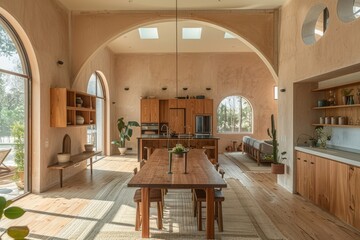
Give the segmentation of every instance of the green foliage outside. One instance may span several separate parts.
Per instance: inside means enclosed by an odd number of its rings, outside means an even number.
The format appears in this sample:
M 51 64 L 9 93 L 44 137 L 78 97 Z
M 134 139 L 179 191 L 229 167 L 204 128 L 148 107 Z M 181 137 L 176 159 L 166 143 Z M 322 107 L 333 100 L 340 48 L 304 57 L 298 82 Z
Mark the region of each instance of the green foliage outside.
M 229 96 L 222 101 L 219 106 L 217 112 L 217 120 L 218 124 L 217 129 L 219 133 L 235 133 L 248 132 L 252 132 L 252 108 L 250 104 L 246 99 L 239 96 Z
M 24 159 L 25 155 L 24 142 L 24 124 L 23 124 L 19 122 L 15 122 L 12 127 L 11 129 L 11 133 L 14 139 L 14 143 L 15 145 L 14 149 L 15 153 L 14 160 L 17 166 L 16 168 L 16 172 L 23 172 L 24 170 Z
M 14 206 L 12 207 L 9 206 L 14 202 L 11 200 L 7 200 L 3 197 L 1 195 L 0 200 L 0 219 L 4 218 L 2 217 L 4 216 L 9 219 L 16 219 L 22 216 L 25 212 L 22 208 Z M 27 226 L 12 226 L 5 230 L 0 236 L 0 240 L 5 233 L 6 233 L 11 237 L 15 239 L 24 239 L 28 235 L 30 230 Z

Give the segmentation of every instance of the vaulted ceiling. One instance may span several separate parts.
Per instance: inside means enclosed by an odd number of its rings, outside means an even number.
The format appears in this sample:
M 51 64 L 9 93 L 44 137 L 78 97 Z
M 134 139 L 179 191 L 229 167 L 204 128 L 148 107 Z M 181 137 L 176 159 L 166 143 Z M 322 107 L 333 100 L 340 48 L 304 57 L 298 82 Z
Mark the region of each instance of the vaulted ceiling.
M 175 52 L 176 46 L 176 38 L 175 25 L 178 24 L 178 38 L 177 43 L 179 52 L 249 52 L 253 51 L 237 38 L 233 39 L 225 39 L 224 36 L 226 30 L 215 28 L 200 22 L 187 20 L 183 21 L 152 24 L 144 27 L 158 27 L 159 39 L 144 40 L 140 39 L 138 30 L 136 29 L 121 36 L 109 44 L 110 49 L 117 54 L 124 53 L 154 53 Z M 147 0 L 57 0 L 69 10 L 75 13 L 88 12 L 119 11 L 125 10 L 127 11 L 160 10 L 184 10 L 223 10 L 276 9 L 280 7 L 287 0 L 176 0 Z M 181 37 L 181 31 L 182 27 L 202 27 L 202 36 L 200 40 L 183 40 Z

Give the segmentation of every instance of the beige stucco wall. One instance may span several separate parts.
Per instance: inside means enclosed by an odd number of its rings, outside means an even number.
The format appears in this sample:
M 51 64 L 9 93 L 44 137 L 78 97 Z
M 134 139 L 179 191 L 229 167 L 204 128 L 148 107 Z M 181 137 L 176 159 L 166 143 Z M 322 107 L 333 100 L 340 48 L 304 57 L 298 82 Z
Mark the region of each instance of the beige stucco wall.
M 308 101 L 303 101 L 304 98 L 311 97 L 308 84 L 301 86 L 293 87 L 293 82 L 300 82 L 309 78 L 323 80 L 343 74 L 344 71 L 339 69 L 348 69 L 347 72 L 356 70 L 358 72 L 359 67 L 349 67 L 360 63 L 360 48 L 359 41 L 360 35 L 358 31 L 360 27 L 360 21 L 358 20 L 348 23 L 341 22 L 337 16 L 337 1 L 329 0 L 315 1 L 307 0 L 301 1 L 291 0 L 281 8 L 281 15 L 279 65 L 279 86 L 287 89 L 286 94 L 280 94 L 279 105 L 279 125 L 280 147 L 288 151 L 288 166 L 289 174 L 278 177 L 279 183 L 291 191 L 293 190 L 293 173 L 294 169 L 293 147 L 296 143 L 296 139 L 305 129 L 301 125 L 306 124 L 310 124 L 311 121 L 309 117 L 304 118 L 305 121 L 300 121 L 301 116 L 299 112 L 307 112 L 306 108 L 310 105 Z M 305 45 L 301 38 L 301 30 L 302 24 L 309 9 L 316 3 L 324 3 L 328 8 L 330 16 L 328 29 L 324 35 L 319 41 L 312 45 Z M 294 98 L 294 89 L 298 93 Z M 338 84 L 342 80 L 338 80 Z
M 179 55 L 178 70 L 178 88 L 179 96 L 188 96 L 204 95 L 208 98 L 214 99 L 214 113 L 223 98 L 233 95 L 240 95 L 248 99 L 253 106 L 254 114 L 254 133 L 250 135 L 260 139 L 268 138 L 266 130 L 270 125 L 270 115 L 273 113 L 277 114 L 277 102 L 273 98 L 273 88 L 275 81 L 265 65 L 255 53 L 188 53 Z M 112 99 L 116 102 L 113 114 L 119 117 L 124 116 L 126 120 L 136 120 L 140 122 L 140 96 L 155 96 L 159 98 L 174 98 L 176 95 L 175 54 L 122 54 L 116 56 L 115 65 L 114 86 L 111 90 Z M 241 140 L 243 135 L 237 134 L 214 134 L 220 137 L 219 147 L 221 152 L 230 144 L 230 140 Z M 132 140 L 127 146 L 136 149 L 136 138 L 141 132 L 137 129 Z M 214 114 L 214 126 L 216 127 L 216 114 Z M 116 137 L 116 132 L 112 131 L 112 138 Z M 124 87 L 129 87 L 130 91 L 125 91 Z M 161 87 L 167 87 L 166 91 L 162 91 Z M 213 89 L 207 92 L 207 86 Z M 182 87 L 189 87 L 185 92 Z
M 163 21 L 174 21 L 175 15 L 175 11 L 116 11 L 118 12 L 90 13 L 74 13 L 71 17 L 72 67 L 72 76 L 75 77 L 81 68 L 86 65 L 86 61 L 99 49 L 107 44 L 112 40 L 119 36 L 140 26 Z M 275 76 L 277 71 L 277 45 L 278 29 L 277 27 L 278 11 L 270 10 L 244 11 L 178 11 L 178 19 L 188 19 L 201 21 L 216 27 L 220 27 L 240 36 L 246 42 L 251 44 L 250 47 L 259 53 L 263 60 L 268 63 L 269 68 Z
M 25 36 L 19 35 L 24 42 L 28 52 L 34 52 L 34 59 L 30 56 L 31 71 L 33 72 L 32 97 L 32 144 L 32 192 L 41 192 L 58 183 L 59 179 L 59 175 L 58 171 L 48 170 L 47 166 L 57 161 L 55 154 L 62 151 L 62 142 L 64 134 L 69 134 L 72 140 L 72 153 L 74 154 L 83 150 L 82 144 L 86 142 L 86 128 L 50 128 L 50 87 L 64 87 L 71 88 L 70 68 L 69 31 L 68 32 L 69 21 L 68 12 L 62 8 L 53 1 L 33 0 L 29 1 L 11 0 L 0 0 L 1 13 L 13 15 L 14 19 L 13 26 L 20 25 L 15 29 L 19 32 L 23 31 Z M 67 178 L 84 168 L 84 163 L 81 167 L 66 170 L 63 178 Z M 61 60 L 65 63 L 61 66 L 57 64 L 57 60 Z

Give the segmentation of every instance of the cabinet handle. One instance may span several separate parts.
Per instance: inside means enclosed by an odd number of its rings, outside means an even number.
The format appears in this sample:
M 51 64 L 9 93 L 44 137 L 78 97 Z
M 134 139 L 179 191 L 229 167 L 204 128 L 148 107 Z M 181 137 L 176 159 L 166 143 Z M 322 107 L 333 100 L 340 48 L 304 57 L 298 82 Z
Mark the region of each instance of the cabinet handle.
M 353 172 L 354 168 L 355 167 L 350 166 L 350 170 L 352 170 Z
M 300 158 L 297 158 L 297 160 L 300 160 Z
M 307 160 L 304 160 L 304 162 L 307 162 Z
M 314 162 L 309 162 L 312 164 L 314 164 Z

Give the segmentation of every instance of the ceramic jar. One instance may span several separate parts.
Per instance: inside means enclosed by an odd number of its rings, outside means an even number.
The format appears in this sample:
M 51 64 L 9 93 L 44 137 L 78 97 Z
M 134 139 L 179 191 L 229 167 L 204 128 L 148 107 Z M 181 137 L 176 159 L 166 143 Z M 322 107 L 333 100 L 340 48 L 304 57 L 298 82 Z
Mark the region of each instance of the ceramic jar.
M 331 124 L 331 117 L 327 116 L 326 118 L 325 116 L 325 124 Z
M 84 125 L 84 117 L 80 115 L 76 115 L 76 124 L 82 125 L 83 123 Z
M 337 125 L 338 123 L 338 117 L 331 117 L 331 124 L 333 125 Z
M 343 117 L 341 115 L 338 119 L 338 124 L 341 125 L 347 125 L 348 124 L 348 120 L 347 117 Z
M 78 107 L 82 107 L 83 101 L 81 97 L 76 97 L 76 106 Z

